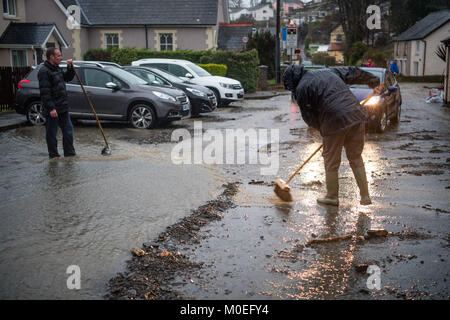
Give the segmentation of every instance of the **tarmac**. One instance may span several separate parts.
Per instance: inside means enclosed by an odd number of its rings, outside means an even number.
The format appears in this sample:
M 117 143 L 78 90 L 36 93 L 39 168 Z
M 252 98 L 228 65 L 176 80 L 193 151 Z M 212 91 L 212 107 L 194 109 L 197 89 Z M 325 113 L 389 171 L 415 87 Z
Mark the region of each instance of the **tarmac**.
M 4 112 L 0 113 L 0 131 L 4 131 L 20 127 L 27 125 L 27 121 L 26 116 L 19 114 L 14 111 L 7 111 L 9 112 Z

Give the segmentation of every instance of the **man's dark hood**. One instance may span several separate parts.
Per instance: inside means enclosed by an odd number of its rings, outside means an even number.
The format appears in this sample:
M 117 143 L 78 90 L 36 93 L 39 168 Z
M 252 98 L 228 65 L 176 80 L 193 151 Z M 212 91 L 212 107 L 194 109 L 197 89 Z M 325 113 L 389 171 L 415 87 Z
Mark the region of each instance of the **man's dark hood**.
M 290 65 L 285 71 L 282 78 L 284 86 L 284 88 L 292 92 L 295 92 L 295 90 L 304 74 L 307 72 L 303 65 L 299 66 L 295 65 Z

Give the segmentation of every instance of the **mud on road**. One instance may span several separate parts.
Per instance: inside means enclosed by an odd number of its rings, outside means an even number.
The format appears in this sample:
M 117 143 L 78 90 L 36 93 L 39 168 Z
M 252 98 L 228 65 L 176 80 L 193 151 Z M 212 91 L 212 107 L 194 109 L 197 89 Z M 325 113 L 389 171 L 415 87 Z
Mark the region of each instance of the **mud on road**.
M 450 236 L 450 203 L 449 199 L 450 179 L 449 109 L 440 105 L 424 103 L 427 92 L 423 84 L 406 84 L 401 84 L 403 100 L 401 122 L 383 134 L 368 133 L 363 154 L 373 202 L 369 207 L 358 205 L 357 187 L 344 154 L 340 172 L 340 192 L 341 204 L 339 208 L 317 206 L 315 199 L 325 191 L 323 162 L 320 156 L 315 157 L 290 184 L 293 190 L 294 203 L 283 203 L 274 196 L 272 180 L 286 176 L 322 142 L 320 136 L 306 127 L 294 104 L 290 103 L 289 96 L 279 96 L 266 101 L 248 101 L 243 106 L 220 109 L 217 121 L 209 116 L 203 127 L 226 128 L 280 128 L 280 169 L 277 176 L 261 176 L 257 167 L 245 165 L 225 165 L 220 168 L 230 183 L 224 184 L 224 192 L 216 199 L 206 204 L 152 240 L 143 244 L 140 252 L 129 261 L 125 270 L 109 281 L 107 298 L 114 299 L 450 299 L 450 264 L 449 260 Z M 369 285 L 369 271 L 376 269 L 380 287 L 375 289 Z

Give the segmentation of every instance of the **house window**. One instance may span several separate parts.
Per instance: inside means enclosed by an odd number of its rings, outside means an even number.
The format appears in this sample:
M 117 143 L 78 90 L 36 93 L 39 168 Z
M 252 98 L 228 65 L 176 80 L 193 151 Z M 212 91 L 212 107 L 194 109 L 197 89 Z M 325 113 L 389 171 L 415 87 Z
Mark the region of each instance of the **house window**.
M 420 41 L 416 41 L 416 52 L 419 52 L 420 50 Z
M 119 34 L 117 33 L 108 33 L 104 35 L 106 36 L 105 37 L 106 49 L 115 48 L 119 48 Z
M 160 46 L 160 50 L 163 51 L 168 50 L 172 51 L 173 49 L 173 35 L 170 33 L 159 34 Z
M 28 65 L 27 60 L 27 54 L 26 50 L 11 50 L 11 66 L 14 67 L 24 67 Z
M 12 16 L 16 16 L 16 9 L 15 0 L 3 0 L 3 11 L 4 15 Z
M 337 34 L 336 37 L 336 41 L 338 42 L 342 42 L 342 34 Z

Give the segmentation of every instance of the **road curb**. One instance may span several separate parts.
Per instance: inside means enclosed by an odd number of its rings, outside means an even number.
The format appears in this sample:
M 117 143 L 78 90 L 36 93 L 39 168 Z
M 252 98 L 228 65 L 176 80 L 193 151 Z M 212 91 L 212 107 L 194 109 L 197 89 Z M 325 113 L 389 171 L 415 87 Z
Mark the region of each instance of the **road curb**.
M 276 93 L 264 95 L 256 95 L 244 96 L 244 99 L 247 100 L 261 100 L 270 99 L 270 98 L 282 95 L 289 95 L 289 92 L 278 92 Z
M 0 127 L 0 132 L 1 132 L 17 128 L 22 127 L 26 125 L 27 125 L 27 121 L 24 121 L 20 122 L 12 124 L 1 126 Z

